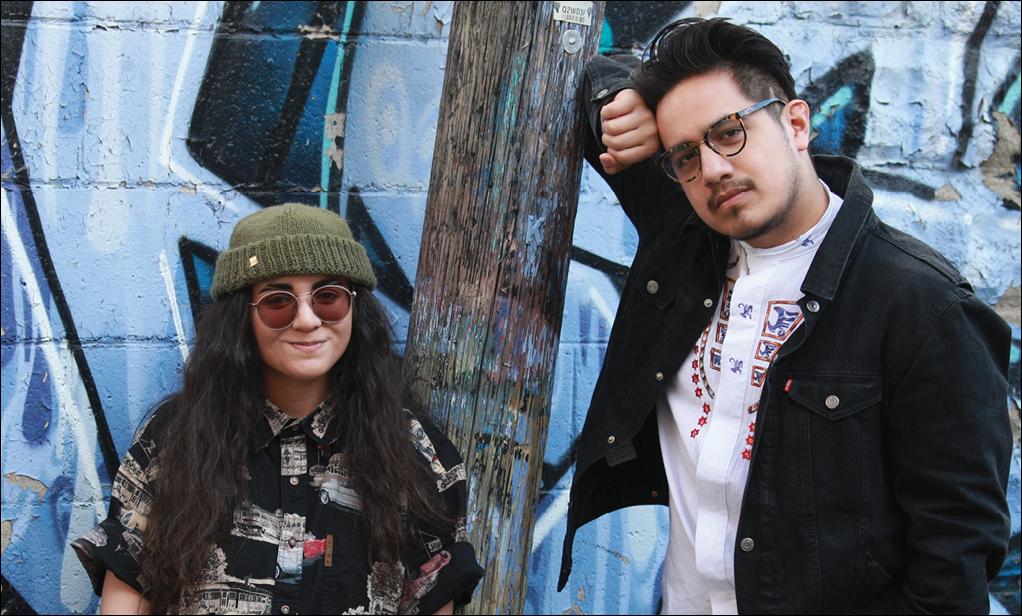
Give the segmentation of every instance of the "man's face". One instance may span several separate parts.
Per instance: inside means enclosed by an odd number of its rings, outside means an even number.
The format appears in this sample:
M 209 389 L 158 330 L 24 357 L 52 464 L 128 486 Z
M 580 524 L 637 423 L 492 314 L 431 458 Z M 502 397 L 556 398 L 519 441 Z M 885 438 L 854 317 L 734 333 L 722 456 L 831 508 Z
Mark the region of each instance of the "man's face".
M 746 144 L 739 154 L 729 157 L 721 156 L 705 144 L 700 145 L 701 170 L 692 181 L 681 185 L 699 217 L 713 229 L 727 236 L 747 241 L 751 245 L 759 248 L 776 246 L 791 240 L 815 224 L 803 191 L 803 171 L 799 163 L 799 152 L 804 152 L 808 145 L 808 108 L 800 100 L 783 107 L 779 123 L 772 114 L 777 107 L 769 107 L 743 117 L 747 135 Z M 701 141 L 709 128 L 725 116 L 746 108 L 761 101 L 750 99 L 742 93 L 728 72 L 714 72 L 685 79 L 674 87 L 657 106 L 656 119 L 661 141 L 666 149 L 682 143 Z M 793 114 L 806 116 L 804 132 L 799 118 L 791 120 Z

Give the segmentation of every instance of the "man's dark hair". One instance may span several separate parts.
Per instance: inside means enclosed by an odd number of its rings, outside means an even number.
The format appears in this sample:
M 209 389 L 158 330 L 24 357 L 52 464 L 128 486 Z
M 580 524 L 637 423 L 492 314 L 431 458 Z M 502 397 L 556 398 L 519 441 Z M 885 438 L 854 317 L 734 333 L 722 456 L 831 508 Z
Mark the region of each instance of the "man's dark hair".
M 744 95 L 755 101 L 776 97 L 789 101 L 797 97 L 788 62 L 781 50 L 764 36 L 748 28 L 730 23 L 726 18 L 703 19 L 699 18 L 687 18 L 672 23 L 665 27 L 655 36 L 648 50 L 648 57 L 631 75 L 632 81 L 650 109 L 654 110 L 665 95 L 678 83 L 688 78 L 720 70 L 728 71 Z

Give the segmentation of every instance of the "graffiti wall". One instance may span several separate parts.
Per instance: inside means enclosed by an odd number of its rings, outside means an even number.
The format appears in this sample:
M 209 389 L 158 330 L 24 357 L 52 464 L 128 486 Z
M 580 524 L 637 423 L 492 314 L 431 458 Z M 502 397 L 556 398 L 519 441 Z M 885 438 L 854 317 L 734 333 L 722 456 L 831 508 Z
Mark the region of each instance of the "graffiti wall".
M 237 219 L 260 208 L 296 201 L 341 212 L 374 261 L 383 297 L 403 342 L 411 303 L 453 6 L 452 2 L 4 2 L 2 30 L 2 271 L 0 341 L 2 352 L 2 612 L 96 612 L 99 603 L 68 544 L 104 516 L 112 475 L 145 411 L 177 386 L 198 310 L 207 302 L 213 264 Z M 814 110 L 815 150 L 856 156 L 876 191 L 879 216 L 943 251 L 1014 327 L 1011 400 L 1018 441 L 1020 282 L 1020 8 L 1018 2 L 608 2 L 600 49 L 606 53 L 638 53 L 661 26 L 678 17 L 722 15 L 761 31 L 789 54 L 798 89 Z M 526 606 L 530 613 L 654 613 L 659 597 L 659 574 L 667 540 L 667 510 L 658 508 L 623 510 L 582 528 L 575 542 L 576 565 L 565 592 L 555 592 L 574 451 L 637 237 L 599 176 L 587 169 L 577 218 Z M 1019 610 L 1019 452 L 1013 458 L 1013 553 L 991 588 L 998 609 Z

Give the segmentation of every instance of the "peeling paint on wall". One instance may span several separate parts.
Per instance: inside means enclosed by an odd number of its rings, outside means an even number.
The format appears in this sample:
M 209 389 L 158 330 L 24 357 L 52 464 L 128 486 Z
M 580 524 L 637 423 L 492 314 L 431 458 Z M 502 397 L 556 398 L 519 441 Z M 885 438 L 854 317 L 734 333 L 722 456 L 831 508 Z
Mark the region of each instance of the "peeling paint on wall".
M 49 488 L 39 480 L 26 476 L 13 473 L 4 474 L 4 480 L 25 490 L 35 492 L 38 496 L 40 502 L 42 502 Z
M 1000 195 L 1004 200 L 1005 207 L 1016 210 L 1022 209 L 1022 196 L 1020 196 L 1019 171 L 1019 153 L 1022 148 L 1022 140 L 1018 129 L 1006 114 L 999 111 L 991 111 L 997 123 L 997 138 L 993 152 L 989 158 L 981 164 L 984 185 L 992 191 Z
M 97 604 L 66 540 L 100 516 L 109 493 L 109 479 L 146 409 L 177 386 L 183 346 L 194 333 L 194 317 L 207 301 L 215 261 L 238 217 L 279 202 L 297 201 L 346 213 L 355 237 L 366 246 L 380 282 L 378 290 L 403 340 L 415 277 L 453 2 L 405 2 L 3 3 L 3 190 L 4 204 L 0 339 L 2 353 L 4 606 L 17 597 L 20 612 L 95 611 Z M 896 3 L 892 2 L 608 2 L 601 51 L 640 51 L 663 25 L 681 17 L 722 15 L 763 32 L 789 54 L 799 93 L 813 106 L 816 151 L 857 157 L 876 194 L 876 210 L 887 222 L 940 248 L 1015 328 L 1012 359 L 1014 423 L 1018 432 L 1020 235 L 1019 192 L 1020 7 L 1017 2 Z M 654 508 L 612 514 L 580 529 L 577 543 L 602 547 L 575 554 L 576 595 L 555 592 L 574 451 L 637 237 L 613 196 L 594 173 L 586 172 L 575 230 L 526 604 L 529 613 L 653 613 L 667 538 L 667 510 Z M 528 247 L 543 242 L 543 221 L 532 220 L 524 237 Z

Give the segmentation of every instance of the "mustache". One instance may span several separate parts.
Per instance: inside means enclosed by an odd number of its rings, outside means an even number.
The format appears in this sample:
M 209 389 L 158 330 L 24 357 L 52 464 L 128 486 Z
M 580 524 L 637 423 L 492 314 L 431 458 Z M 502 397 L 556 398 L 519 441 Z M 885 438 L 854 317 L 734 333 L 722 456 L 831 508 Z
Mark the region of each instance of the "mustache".
M 719 196 L 733 190 L 751 190 L 755 188 L 755 182 L 750 178 L 730 181 L 716 185 L 713 190 L 707 201 L 707 210 L 712 211 L 717 209 L 717 204 Z

